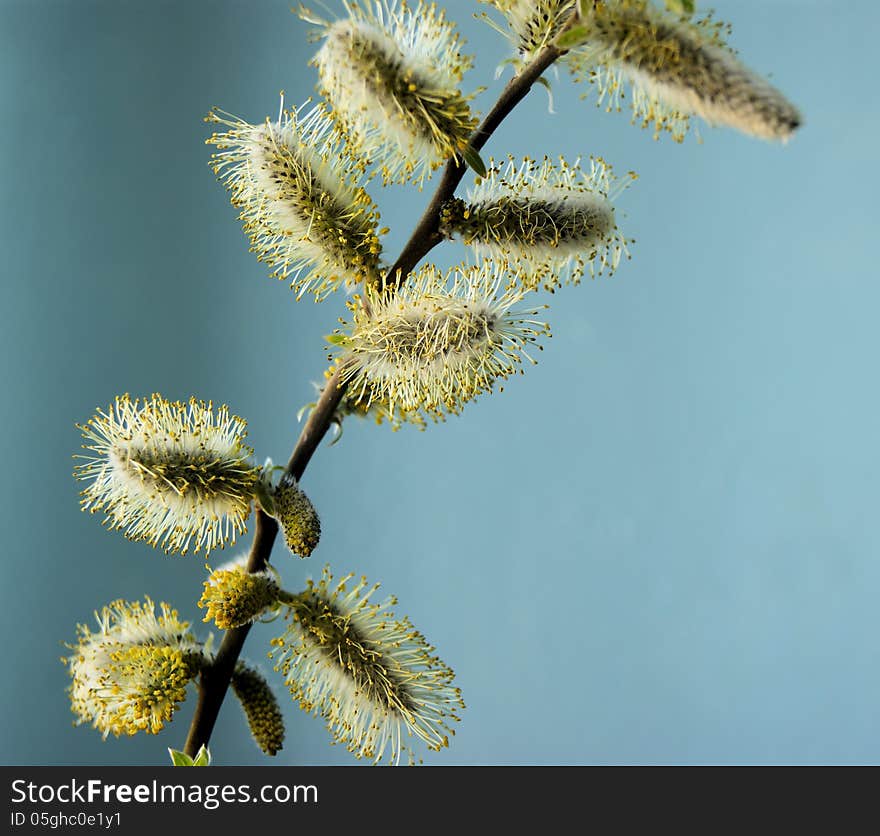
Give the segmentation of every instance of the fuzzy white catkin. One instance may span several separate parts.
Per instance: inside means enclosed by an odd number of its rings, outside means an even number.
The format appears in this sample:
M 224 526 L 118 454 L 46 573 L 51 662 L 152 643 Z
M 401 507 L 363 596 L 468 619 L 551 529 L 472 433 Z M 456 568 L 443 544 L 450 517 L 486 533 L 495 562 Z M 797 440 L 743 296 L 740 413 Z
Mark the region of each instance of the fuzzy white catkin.
M 121 396 L 105 411 L 99 411 L 81 428 L 87 453 L 77 456 L 85 461 L 74 468 L 74 476 L 90 484 L 81 492 L 81 509 L 105 513 L 104 524 L 125 534 L 130 539 L 143 541 L 169 552 L 185 554 L 189 549 L 210 551 L 235 541 L 236 535 L 244 531 L 260 471 L 249 459 L 253 451 L 245 443 L 246 423 L 223 406 L 214 411 L 213 405 L 193 398 L 187 403 L 168 401 L 157 394 L 142 400 Z
M 62 661 L 67 664 L 71 680 L 68 692 L 77 724 L 88 722 L 105 736 L 133 735 L 142 731 L 149 734 L 158 733 L 171 718 L 180 702 L 185 699 L 187 685 L 198 673 L 207 660 L 205 651 L 188 630 L 189 624 L 180 620 L 176 611 L 164 603 L 160 603 L 158 615 L 153 600 L 146 598 L 144 603 L 117 600 L 96 613 L 98 629 L 94 632 L 84 625 L 78 625 L 78 643 L 68 647 L 74 652 Z
M 352 157 L 349 146 L 337 132 L 327 111 L 320 106 L 308 110 L 304 106 L 281 114 L 277 121 L 253 125 L 215 110 L 206 119 L 227 129 L 214 134 L 206 141 L 217 148 L 211 160 L 214 171 L 230 193 L 258 259 L 273 268 L 272 276 L 289 281 L 299 297 L 311 292 L 318 301 L 343 286 L 350 289 L 362 281 L 375 281 L 379 275 L 380 247 L 377 228 L 379 214 L 362 184 L 364 164 Z
M 338 119 L 356 150 L 376 165 L 385 183 L 411 181 L 419 184 L 450 157 L 463 155 L 476 122 L 468 104 L 471 98 L 458 89 L 464 73 L 471 65 L 471 59 L 461 53 L 462 43 L 454 27 L 433 3 L 419 2 L 413 6 L 396 0 L 379 0 L 375 3 L 352 0 L 345 4 L 348 17 L 330 23 L 308 13 L 304 16 L 321 27 L 325 41 L 314 59 L 324 93 L 332 106 L 333 117 Z
M 688 116 L 697 115 L 711 125 L 725 125 L 759 138 L 785 140 L 790 138 L 802 121 L 797 109 L 770 83 L 746 67 L 724 41 L 724 26 L 706 17 L 695 21 L 681 19 L 646 0 L 585 3 L 585 13 L 580 22 L 587 33 L 585 41 L 570 52 L 568 60 L 577 77 L 588 77 L 599 88 L 599 102 L 607 100 L 610 108 L 619 108 L 623 81 L 631 82 L 634 119 L 654 128 L 655 135 L 667 130 L 679 142 L 688 129 Z
M 552 43 L 576 8 L 576 0 L 481 0 L 497 8 L 505 17 L 507 26 L 496 24 L 492 18 L 486 17 L 488 23 L 510 40 L 519 55 L 525 60 L 530 60 L 545 47 Z
M 440 417 L 460 412 L 465 404 L 520 370 L 523 359 L 534 362 L 527 349 L 550 332 L 546 324 L 535 319 L 539 309 L 513 309 L 523 299 L 523 291 L 504 286 L 507 265 L 488 261 L 477 267 L 458 266 L 445 275 L 431 264 L 420 269 L 394 291 L 370 293 L 366 308 L 357 298 L 349 305 L 354 317 L 348 334 L 340 335 L 340 360 L 346 360 L 350 396 L 367 405 L 375 399 L 394 414 L 397 410 Z
M 434 649 L 406 618 L 397 618 L 390 609 L 397 601 L 391 597 L 380 603 L 370 602 L 379 585 L 370 586 L 364 577 L 351 584 L 352 574 L 335 581 L 326 566 L 318 583 L 310 580 L 307 589 L 291 601 L 291 623 L 284 635 L 272 641 L 277 670 L 282 673 L 293 697 L 303 709 L 323 718 L 334 739 L 359 758 L 397 763 L 405 754 L 411 764 L 416 758 L 407 738 L 412 736 L 434 751 L 447 746 L 453 723 L 458 721 L 458 711 L 464 707 L 459 689 L 453 686 L 454 673 L 434 654 Z
M 528 159 L 518 162 L 511 158 L 506 165 L 493 165 L 479 184 L 468 192 L 467 200 L 451 200 L 441 213 L 441 230 L 449 237 L 458 237 L 473 250 L 478 259 L 507 260 L 517 284 L 525 290 L 533 290 L 542 285 L 550 291 L 567 282 L 577 283 L 587 270 L 591 276 L 614 273 L 622 257 L 629 257 L 628 240 L 618 228 L 613 201 L 637 176 L 632 172 L 620 179 L 615 177 L 609 165 L 600 158 L 591 158 L 585 168 L 578 159 L 572 164 L 547 158 L 539 162 Z

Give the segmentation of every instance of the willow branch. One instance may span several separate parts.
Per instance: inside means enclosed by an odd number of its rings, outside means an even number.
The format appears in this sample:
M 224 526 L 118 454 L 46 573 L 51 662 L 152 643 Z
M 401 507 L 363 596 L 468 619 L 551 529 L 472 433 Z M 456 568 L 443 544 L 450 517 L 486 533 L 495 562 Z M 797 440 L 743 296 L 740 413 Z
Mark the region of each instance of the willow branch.
M 452 158 L 446 165 L 436 190 L 423 215 L 397 260 L 386 273 L 385 286 L 396 286 L 406 277 L 425 255 L 442 241 L 444 237 L 439 228 L 440 213 L 445 203 L 452 198 L 468 167 L 460 159 Z M 551 45 L 546 47 L 508 83 L 495 104 L 471 137 L 470 144 L 477 151 L 481 150 L 494 131 L 530 90 L 532 86 L 563 52 L 556 47 Z
M 207 746 L 251 624 L 227 630 L 212 664 L 202 671 L 199 684 L 199 698 L 183 750 L 193 758 L 203 744 Z M 345 386 L 340 379 L 344 367 L 340 367 L 327 383 L 319 400 L 305 424 L 285 469 L 286 473 L 294 476 L 298 480 L 302 477 L 311 458 L 330 426 L 335 412 L 345 392 Z M 261 509 L 257 507 L 255 532 L 247 563 L 247 571 L 251 573 L 262 571 L 267 565 L 278 530 L 278 523 Z
M 241 651 L 250 629 L 250 624 L 227 630 L 212 664 L 203 670 L 200 677 L 198 701 L 184 749 L 188 755 L 194 756 L 202 745 L 207 746 Z M 454 158 L 447 163 L 432 199 L 397 260 L 386 273 L 385 284 L 392 287 L 397 286 L 428 252 L 443 240 L 439 227 L 440 212 L 444 204 L 453 196 L 465 173 L 466 165 Z M 343 380 L 344 367 L 340 367 L 326 384 L 300 435 L 286 468 L 287 473 L 300 480 L 313 454 L 330 427 L 335 413 L 345 393 L 347 382 Z M 549 45 L 509 81 L 493 107 L 471 137 L 470 144 L 476 150 L 481 149 L 504 119 L 527 94 L 536 80 L 563 52 L 557 48 Z M 258 508 L 254 538 L 247 562 L 247 572 L 262 571 L 267 565 L 278 530 L 277 522 Z

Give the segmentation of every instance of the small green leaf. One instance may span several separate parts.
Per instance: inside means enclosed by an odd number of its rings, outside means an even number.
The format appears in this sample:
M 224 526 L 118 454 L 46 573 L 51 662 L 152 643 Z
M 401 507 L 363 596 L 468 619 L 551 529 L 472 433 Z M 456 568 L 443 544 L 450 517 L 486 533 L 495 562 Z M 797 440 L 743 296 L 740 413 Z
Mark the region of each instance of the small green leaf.
M 169 748 L 168 751 L 172 761 L 173 766 L 193 766 L 194 763 L 192 758 L 183 752 Z
M 478 151 L 469 144 L 462 153 L 463 158 L 467 165 L 480 177 L 485 178 L 487 175 L 487 168 Z
M 325 341 L 332 345 L 341 346 L 345 346 L 348 340 L 348 336 L 344 334 L 331 334 L 325 336 Z
M 209 750 L 203 745 L 202 745 L 196 755 L 195 760 L 182 751 L 176 750 L 169 748 L 168 751 L 172 761 L 173 766 L 210 766 L 211 757 Z
M 686 16 L 693 15 L 695 11 L 695 0 L 665 0 L 665 3 L 667 10 L 675 14 Z
M 587 26 L 577 25 L 561 33 L 554 43 L 557 48 L 566 50 L 578 46 L 588 40 L 590 32 Z
M 210 752 L 209 751 L 204 744 L 200 748 L 195 758 L 192 763 L 193 766 L 210 766 L 211 760 Z

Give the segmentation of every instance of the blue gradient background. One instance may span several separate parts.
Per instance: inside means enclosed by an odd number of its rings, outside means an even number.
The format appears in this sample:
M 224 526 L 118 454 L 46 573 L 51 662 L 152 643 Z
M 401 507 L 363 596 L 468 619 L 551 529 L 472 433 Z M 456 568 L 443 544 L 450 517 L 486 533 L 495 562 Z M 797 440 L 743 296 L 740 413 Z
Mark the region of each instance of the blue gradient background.
M 534 92 L 492 140 L 486 155 L 599 154 L 642 177 L 620 200 L 622 228 L 638 242 L 617 276 L 566 289 L 550 299 L 554 335 L 537 366 L 453 420 L 422 433 L 350 422 L 340 445 L 321 448 L 303 482 L 324 519 L 324 541 L 307 564 L 275 551 L 287 587 L 296 588 L 325 563 L 381 581 L 454 669 L 468 705 L 450 749 L 426 759 L 431 764 L 742 763 L 877 763 L 880 759 L 880 562 L 878 528 L 877 144 L 876 43 L 880 12 L 872 1 L 717 0 L 718 16 L 735 24 L 733 42 L 746 62 L 772 78 L 803 109 L 807 124 L 788 147 L 773 146 L 724 130 L 702 129 L 705 143 L 661 141 L 594 107 L 560 74 L 553 116 L 542 91 Z M 0 759 L 7 764 L 165 764 L 167 745 L 181 746 L 195 701 L 192 696 L 163 735 L 103 742 L 91 728 L 71 726 L 61 645 L 96 608 L 116 597 L 170 600 L 206 634 L 196 602 L 205 571 L 202 557 L 172 558 L 108 532 L 78 508 L 71 458 L 80 443 L 74 425 L 121 392 L 215 399 L 247 418 L 256 455 L 284 461 L 298 431 L 295 415 L 325 366 L 324 336 L 343 311 L 341 300 L 300 304 L 253 259 L 225 194 L 208 168 L 203 115 L 214 104 L 255 122 L 277 111 L 280 88 L 294 104 L 314 92 L 313 48 L 287 2 L 14 2 L 0 1 L 0 80 L 5 128 L 0 137 L 4 477 Z M 277 764 L 352 764 L 322 726 L 286 700 L 288 738 Z M 477 101 L 484 112 L 502 85 L 491 77 L 507 46 L 462 0 L 447 4 L 479 58 L 467 83 L 490 87 Z M 232 700 L 224 708 L 211 746 L 218 764 L 265 764 Z M 396 187 L 375 192 L 395 255 L 429 195 Z M 263 659 L 274 629 L 259 625 L 245 648 L 250 659 Z M 457 244 L 436 253 L 445 265 L 462 256 Z

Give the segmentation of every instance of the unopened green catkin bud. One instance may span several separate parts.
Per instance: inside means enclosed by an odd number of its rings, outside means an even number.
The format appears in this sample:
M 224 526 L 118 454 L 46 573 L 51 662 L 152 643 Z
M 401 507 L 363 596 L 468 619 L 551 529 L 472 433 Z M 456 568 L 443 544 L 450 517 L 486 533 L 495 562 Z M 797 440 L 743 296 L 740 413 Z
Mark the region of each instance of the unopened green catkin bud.
M 285 733 L 283 717 L 276 699 L 268 683 L 259 671 L 243 662 L 238 662 L 231 680 L 231 686 L 243 709 L 253 738 L 263 753 L 272 757 L 282 749 Z
M 377 604 L 370 600 L 379 587 L 362 578 L 349 585 L 354 575 L 335 580 L 326 566 L 319 581 L 310 581 L 306 590 L 288 600 L 292 620 L 284 635 L 272 641 L 277 664 L 294 699 L 305 710 L 323 718 L 334 739 L 359 758 L 398 763 L 404 754 L 412 764 L 416 758 L 406 738 L 415 736 L 433 752 L 446 746 L 463 703 L 451 669 L 433 653 L 435 649 L 407 618 L 397 618 L 391 609 L 397 602 L 392 596 Z
M 74 467 L 74 477 L 91 482 L 81 493 L 81 509 L 106 513 L 104 524 L 133 540 L 141 540 L 170 552 L 185 554 L 191 546 L 206 553 L 235 541 L 236 535 L 245 531 L 245 522 L 250 513 L 260 471 L 249 459 L 253 451 L 245 443 L 246 421 L 230 414 L 226 405 L 214 411 L 212 403 L 190 399 L 189 403 L 169 402 L 156 393 L 142 401 L 125 395 L 117 398 L 106 412 L 100 411 L 84 425 L 78 425 L 86 441 L 83 447 L 92 454 L 75 456 L 86 461 Z
M 205 621 L 214 621 L 217 627 L 225 630 L 251 623 L 261 615 L 264 611 L 277 603 L 279 591 L 279 587 L 271 572 L 267 570 L 256 573 L 248 573 L 245 566 L 247 554 L 240 558 L 214 570 L 204 584 L 204 590 L 197 606 L 206 609 Z
M 213 110 L 206 120 L 228 128 L 206 140 L 218 149 L 211 161 L 214 171 L 229 191 L 258 259 L 274 269 L 273 275 L 288 281 L 299 296 L 310 292 L 319 300 L 344 285 L 350 289 L 362 280 L 375 281 L 379 275 L 380 245 L 377 230 L 379 213 L 361 184 L 363 164 L 353 158 L 323 106 L 305 112 L 305 106 L 281 113 L 277 121 L 253 125 Z
M 571 49 L 566 59 L 577 77 L 590 80 L 598 88 L 598 103 L 607 102 L 609 110 L 619 109 L 624 82 L 630 82 L 634 120 L 653 127 L 656 136 L 665 130 L 680 142 L 687 131 L 689 116 L 698 115 L 711 125 L 726 125 L 756 137 L 786 141 L 802 123 L 798 110 L 766 80 L 746 67 L 724 41 L 726 27 L 708 18 L 696 20 L 685 19 L 644 0 L 595 0 L 581 4 L 582 14 L 578 24 L 585 33 L 584 41 Z
M 614 176 L 610 166 L 600 158 L 591 158 L 587 170 L 578 159 L 572 164 L 545 158 L 541 163 L 527 159 L 520 163 L 511 158 L 506 166 L 492 166 L 484 179 L 468 193 L 467 200 L 454 199 L 446 204 L 441 214 L 441 231 L 448 237 L 460 237 L 465 244 L 473 248 L 478 257 L 510 261 L 518 284 L 528 291 L 543 283 L 549 290 L 567 282 L 577 283 L 587 269 L 591 275 L 613 273 L 623 255 L 628 257 L 627 240 L 617 226 L 613 201 L 637 176 L 631 172 L 621 180 Z
M 379 167 L 385 183 L 412 181 L 420 184 L 431 172 L 452 156 L 463 157 L 476 122 L 468 103 L 472 97 L 463 95 L 458 86 L 465 71 L 471 67 L 471 59 L 461 53 L 462 43 L 454 27 L 434 4 L 420 1 L 413 5 L 395 0 L 348 0 L 345 5 L 348 17 L 331 23 L 306 12 L 302 16 L 323 28 L 324 43 L 314 60 L 334 117 L 339 120 L 355 147 Z
M 305 558 L 310 556 L 318 544 L 321 533 L 321 525 L 317 512 L 308 497 L 301 489 L 294 478 L 287 476 L 282 478 L 274 493 L 274 515 L 281 527 L 288 549 L 295 555 Z

